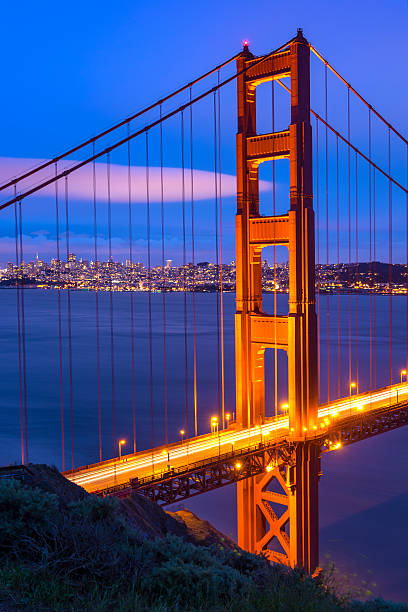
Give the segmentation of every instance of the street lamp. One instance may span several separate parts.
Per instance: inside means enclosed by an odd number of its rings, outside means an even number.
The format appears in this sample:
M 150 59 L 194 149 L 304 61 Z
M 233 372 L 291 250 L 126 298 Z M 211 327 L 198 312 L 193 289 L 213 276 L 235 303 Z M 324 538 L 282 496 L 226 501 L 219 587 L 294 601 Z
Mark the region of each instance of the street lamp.
M 227 422 L 227 427 L 229 426 L 229 422 L 231 418 L 231 414 L 230 413 L 226 413 L 225 416 L 225 418 Z
M 407 372 L 404 368 L 404 370 L 402 370 L 400 374 L 401 376 L 401 384 L 403 381 L 403 376 L 405 376 L 406 377 L 406 381 L 407 381 Z
M 281 408 L 284 413 L 285 417 L 287 415 L 289 408 L 289 404 L 287 403 L 283 403 L 285 404 L 281 404 Z
M 179 433 L 180 433 L 181 437 L 181 442 L 183 442 L 185 433 L 185 430 L 183 429 L 181 429 Z
M 351 382 L 350 385 L 350 397 L 352 394 L 352 390 L 355 389 L 356 389 L 356 394 L 358 394 L 358 388 L 356 383 L 355 382 Z
M 167 455 L 168 469 L 170 469 L 170 462 L 169 451 L 167 450 L 163 450 L 162 453 L 163 455 Z
M 122 445 L 126 444 L 126 440 L 122 439 L 123 440 L 120 440 L 118 445 L 119 447 L 119 459 L 121 459 L 121 449 Z
M 218 418 L 215 416 L 214 415 L 211 419 L 211 432 L 214 433 L 217 431 L 218 431 Z

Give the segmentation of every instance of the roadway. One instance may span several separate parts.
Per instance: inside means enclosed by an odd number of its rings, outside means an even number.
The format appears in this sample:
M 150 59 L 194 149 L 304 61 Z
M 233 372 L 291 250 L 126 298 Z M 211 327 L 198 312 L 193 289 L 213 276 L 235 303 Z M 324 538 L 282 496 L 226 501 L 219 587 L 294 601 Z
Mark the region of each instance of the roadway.
M 235 423 L 230 424 L 228 428 L 167 445 L 122 456 L 122 457 L 78 468 L 64 472 L 65 477 L 90 492 L 95 492 L 109 487 L 128 482 L 131 478 L 158 475 L 172 467 L 176 468 L 205 459 L 215 458 L 220 454 L 254 445 L 259 442 L 283 439 L 291 435 L 288 416 L 278 414 L 278 418 L 267 419 L 263 425 L 245 429 L 238 429 Z M 393 405 L 404 399 L 408 399 L 408 382 L 383 388 L 375 391 L 352 396 L 319 406 L 317 423 L 312 431 L 305 431 L 303 439 L 312 438 L 332 425 L 333 421 L 362 412 L 366 413 L 372 410 Z

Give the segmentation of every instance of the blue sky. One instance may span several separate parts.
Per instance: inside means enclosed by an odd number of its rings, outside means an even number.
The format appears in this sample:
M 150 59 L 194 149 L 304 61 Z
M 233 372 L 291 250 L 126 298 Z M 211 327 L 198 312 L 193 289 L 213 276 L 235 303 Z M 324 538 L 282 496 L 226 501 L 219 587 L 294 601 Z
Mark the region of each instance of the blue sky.
M 193 78 L 238 51 L 246 37 L 254 54 L 268 52 L 294 35 L 298 27 L 303 27 L 305 35 L 362 94 L 404 134 L 408 132 L 406 106 L 408 84 L 406 62 L 407 0 L 392 0 L 388 3 L 350 2 L 303 2 L 279 3 L 259 1 L 250 9 L 247 2 L 139 2 L 73 1 L 65 5 L 43 0 L 36 3 L 25 1 L 3 5 L 1 48 L 4 94 L 0 100 L 2 122 L 0 156 L 10 158 L 48 158 L 105 128 Z M 212 172 L 211 143 L 212 117 L 209 108 L 201 113 L 195 127 L 196 141 L 195 168 Z M 234 175 L 235 115 L 233 95 L 228 93 L 223 103 L 223 171 Z M 24 210 L 28 244 L 36 230 L 53 241 L 47 204 L 37 202 Z M 198 257 L 213 258 L 212 201 L 203 200 L 197 214 L 202 243 L 197 245 Z M 234 197 L 224 199 L 225 258 L 233 258 L 233 229 Z M 178 140 L 179 125 L 175 122 L 167 127 L 166 138 L 170 144 L 166 164 L 177 168 L 180 164 Z M 168 210 L 169 232 L 167 242 L 175 247 L 168 255 L 173 257 L 180 241 L 179 205 Z M 337 126 L 344 126 L 344 96 L 334 88 L 329 103 L 329 118 Z M 396 195 L 394 201 L 394 228 L 396 249 L 403 245 L 402 225 L 404 201 Z M 365 117 L 356 109 L 352 123 L 352 135 L 363 149 L 366 144 Z M 388 163 L 385 153 L 386 134 L 378 128 L 372 138 L 382 164 Z M 393 170 L 399 178 L 405 176 L 405 152 L 397 148 L 393 156 Z M 71 230 L 83 240 L 91 230 L 91 215 L 88 220 L 83 217 Z M 119 241 L 127 233 L 121 210 L 114 233 Z M 277 187 L 282 209 L 286 207 L 284 176 Z M 6 215 L 0 229 L 3 238 L 10 236 L 12 228 Z M 322 93 L 322 77 L 316 76 L 313 82 L 313 97 Z M 359 210 L 367 208 L 367 188 L 363 187 Z M 142 166 L 144 162 L 142 145 L 132 163 Z M 141 226 L 135 229 L 135 241 L 143 239 Z M 379 197 L 386 197 L 387 185 L 379 186 Z M 360 212 L 361 228 L 367 227 L 366 217 Z M 329 167 L 333 170 L 334 158 L 331 154 Z M 265 168 L 265 180 L 271 178 Z M 105 213 L 101 208 L 101 226 Z M 330 187 L 330 199 L 335 198 Z M 367 251 L 362 243 L 361 252 Z

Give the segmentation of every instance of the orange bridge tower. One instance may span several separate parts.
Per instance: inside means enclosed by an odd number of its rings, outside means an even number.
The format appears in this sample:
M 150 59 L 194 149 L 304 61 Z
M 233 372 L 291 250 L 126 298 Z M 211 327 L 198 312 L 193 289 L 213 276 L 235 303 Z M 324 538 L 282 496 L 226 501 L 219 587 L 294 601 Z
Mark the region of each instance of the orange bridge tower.
M 262 425 L 265 415 L 265 388 L 264 355 L 266 349 L 274 348 L 287 351 L 288 360 L 289 422 L 292 451 L 276 458 L 276 463 L 268 465 L 265 474 L 238 482 L 238 544 L 251 552 L 264 552 L 272 560 L 313 570 L 318 563 L 318 496 L 319 450 L 304 437 L 315 425 L 317 417 L 317 321 L 315 303 L 315 246 L 312 183 L 312 134 L 310 120 L 310 53 L 309 44 L 299 29 L 297 36 L 283 50 L 261 58 L 252 56 L 246 45 L 237 62 L 238 113 L 237 154 L 236 278 L 236 399 L 237 421 L 242 428 Z M 265 313 L 262 308 L 262 249 L 271 245 L 285 245 L 289 251 L 289 313 L 285 316 L 275 316 Z M 266 134 L 256 134 L 256 86 L 283 77 L 291 77 L 291 122 L 287 130 Z M 278 216 L 260 216 L 259 211 L 259 184 L 258 171 L 260 163 L 289 158 L 290 170 L 289 212 Z

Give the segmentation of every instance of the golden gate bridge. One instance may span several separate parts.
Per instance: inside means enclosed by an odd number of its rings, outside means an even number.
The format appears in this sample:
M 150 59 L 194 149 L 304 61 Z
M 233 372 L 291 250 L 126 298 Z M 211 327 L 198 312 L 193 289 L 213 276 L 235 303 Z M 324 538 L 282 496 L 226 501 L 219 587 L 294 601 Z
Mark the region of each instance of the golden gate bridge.
M 408 274 L 405 287 L 407 321 L 403 364 L 393 361 L 393 254 L 402 240 L 408 264 L 408 227 L 401 240 L 401 210 L 408 215 L 408 141 L 348 83 L 304 37 L 300 29 L 295 37 L 270 53 L 254 57 L 245 41 L 241 52 L 169 95 L 55 158 L 43 161 L 0 186 L 3 221 L 13 227 L 16 282 L 16 328 L 21 464 L 29 462 L 29 424 L 37 417 L 30 409 L 29 362 L 30 341 L 27 320 L 24 223 L 27 215 L 42 197 L 55 226 L 57 352 L 55 356 L 55 376 L 58 387 L 62 469 L 65 476 L 94 494 L 125 496 L 137 491 L 165 505 L 237 482 L 238 544 L 246 550 L 266 554 L 270 560 L 314 570 L 318 564 L 318 486 L 321 454 L 403 426 L 408 423 L 408 383 L 406 375 L 408 348 Z M 93 393 L 99 461 L 81 467 L 75 464 L 75 420 L 79 391 L 75 383 L 75 356 L 72 345 L 73 305 L 69 258 L 75 215 L 82 212 L 73 201 L 88 198 L 93 226 L 92 247 L 94 277 L 108 279 L 109 322 L 106 339 L 100 321 L 101 297 L 97 286 L 94 292 L 95 345 L 88 350 L 96 369 Z M 236 88 L 237 107 L 235 240 L 236 244 L 235 405 L 226 407 L 224 331 L 223 250 L 226 178 L 223 172 L 222 108 L 228 108 L 232 88 Z M 197 243 L 200 233 L 196 207 L 208 206 L 211 199 L 215 261 L 216 409 L 200 404 L 200 344 L 197 335 Z M 128 323 L 130 351 L 127 362 L 131 393 L 125 408 L 118 400 L 118 362 L 115 328 L 117 302 L 115 292 L 115 198 L 127 204 L 128 255 L 131 282 L 142 224 L 145 244 L 145 311 L 141 313 L 130 281 Z M 272 246 L 275 271 L 277 249 L 284 247 L 289 253 L 289 296 L 287 313 L 278 313 L 276 275 L 274 285 L 272 314 L 264 311 L 262 287 L 262 250 Z M 389 282 L 380 288 L 388 302 L 388 380 L 384 380 L 384 364 L 377 364 L 377 299 L 376 264 L 379 251 L 384 252 L 384 214 L 387 202 Z M 184 375 L 184 421 L 178 442 L 170 430 L 171 411 L 179 408 L 169 398 L 169 325 L 183 329 L 183 354 L 178 356 Z M 148 341 L 141 356 L 147 363 L 150 448 L 136 450 L 137 417 L 146 416 L 137 385 L 138 344 L 135 335 L 135 319 L 145 321 Z M 179 237 L 183 271 L 178 288 L 183 302 L 174 322 L 169 319 L 169 292 L 164 268 L 173 232 Z M 358 266 L 352 279 L 352 264 L 358 262 L 362 252 L 368 263 L 369 337 L 360 339 Z M 112 451 L 103 459 L 103 397 L 106 391 L 102 360 L 109 358 Z M 154 325 L 152 270 L 156 255 L 162 275 L 162 329 Z M 123 440 L 118 434 L 117 418 L 124 409 L 130 414 L 134 453 L 122 454 Z M 287 355 L 287 402 L 279 407 L 278 351 Z M 341 322 L 340 271 L 343 259 L 348 258 L 347 322 Z M 195 129 L 205 116 L 213 124 L 208 143 L 194 145 Z M 315 275 L 316 266 L 335 264 L 330 293 L 324 294 L 322 274 Z M 194 165 L 200 147 L 208 151 L 213 169 L 204 176 Z M 181 203 L 177 226 L 168 227 L 167 201 Z M 398 147 L 397 160 L 407 160 L 407 178 L 392 166 L 392 144 Z M 384 129 L 385 145 L 374 151 L 373 122 Z M 265 375 L 265 352 L 274 353 L 272 382 Z M 266 161 L 272 172 L 267 192 L 259 176 Z M 334 79 L 333 120 L 329 120 L 329 77 Z M 362 375 L 362 346 L 368 343 L 368 376 Z M 175 150 L 181 166 L 169 173 L 170 148 Z M 165 127 L 174 121 L 180 137 L 166 139 Z M 311 79 L 311 52 L 323 73 Z M 271 131 L 258 133 L 256 124 L 268 117 Z M 286 167 L 288 192 L 283 195 L 280 164 Z M 262 93 L 268 83 L 272 85 L 267 110 Z M 103 267 L 99 260 L 103 242 L 109 259 Z M 154 390 L 159 380 L 163 390 L 158 403 Z M 200 410 L 209 426 L 202 434 Z M 267 388 L 272 388 L 272 410 L 266 398 Z M 153 355 L 162 352 L 158 368 Z M 342 360 L 349 370 L 344 380 Z M 341 94 L 345 107 L 338 111 Z M 270 197 L 268 215 L 264 198 Z M 279 98 L 277 86 L 287 98 Z M 334 125 L 339 116 L 344 125 Z M 61 263 L 65 251 L 67 264 Z

